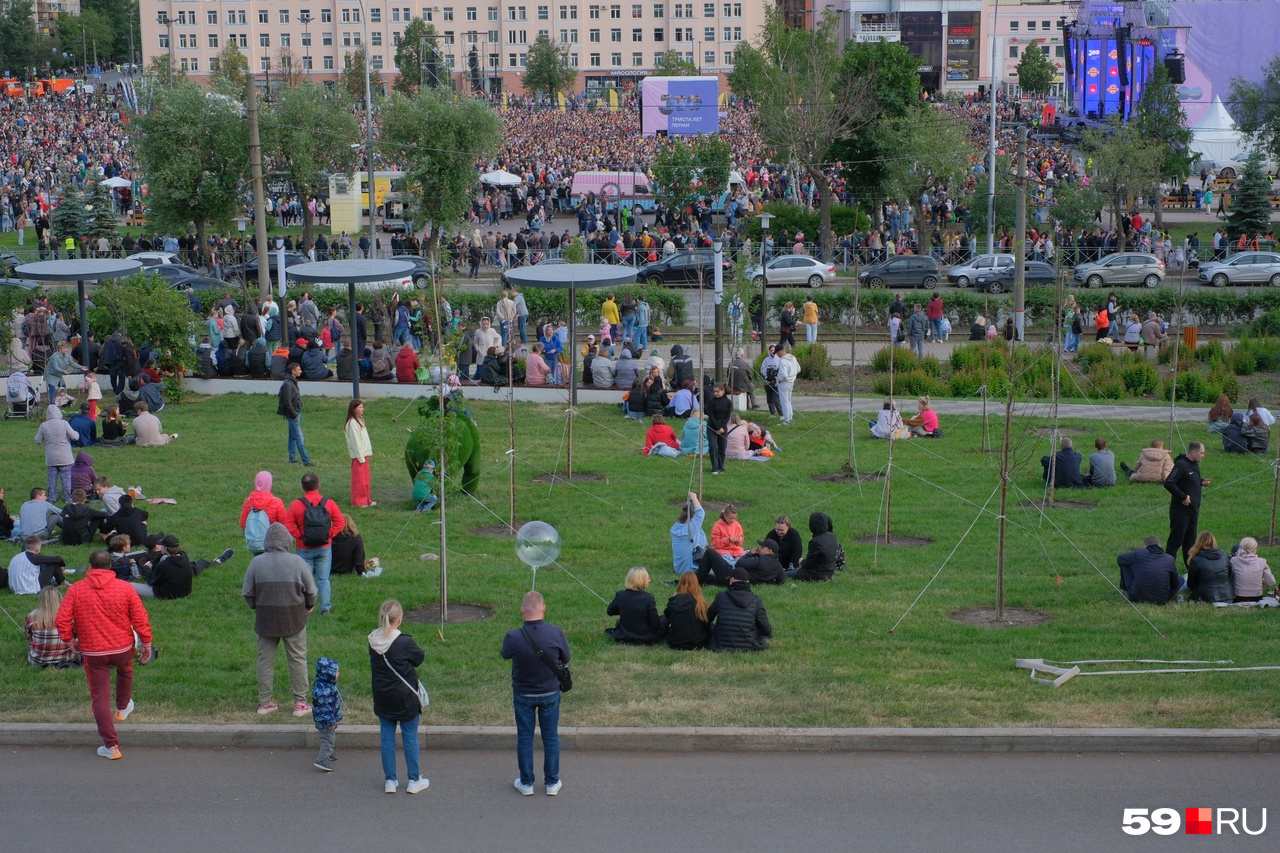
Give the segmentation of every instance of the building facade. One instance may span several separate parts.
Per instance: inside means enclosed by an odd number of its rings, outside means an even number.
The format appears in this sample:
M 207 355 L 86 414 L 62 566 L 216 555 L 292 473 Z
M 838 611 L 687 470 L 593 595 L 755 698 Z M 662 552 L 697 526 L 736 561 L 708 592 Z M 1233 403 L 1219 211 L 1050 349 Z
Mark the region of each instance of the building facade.
M 734 49 L 757 34 L 764 20 L 763 0 L 696 2 L 565 2 L 435 0 L 435 6 L 402 0 L 342 0 L 140 0 L 144 63 L 172 52 L 173 63 L 195 81 L 204 83 L 216 69 L 219 53 L 233 40 L 259 77 L 275 73 L 278 86 L 283 68 L 321 82 L 333 82 L 367 39 L 371 65 L 390 83 L 396 73 L 395 54 L 405 27 L 418 18 L 432 25 L 439 37 L 437 45 L 454 86 L 470 89 L 473 78 L 479 78 L 483 91 L 523 93 L 521 79 L 529 48 L 541 33 L 568 52 L 570 64 L 579 71 L 577 91 L 623 88 L 648 75 L 660 57 L 671 49 L 698 67 L 702 75 L 724 75 L 732 69 Z
M 1054 67 L 1055 74 L 1050 96 L 1061 98 L 1065 93 L 1066 47 L 1064 37 L 1064 26 L 1076 17 L 1077 3 L 1040 0 L 985 0 L 984 19 L 992 23 L 985 50 L 990 55 L 993 39 L 997 64 L 995 82 L 996 88 L 1014 97 L 1021 95 L 1017 77 L 1017 67 L 1026 50 L 1040 49 Z
M 929 92 L 975 92 L 984 85 L 982 39 L 985 23 L 982 0 L 849 0 L 848 11 L 849 37 L 858 42 L 890 41 L 903 43 L 919 61 L 918 69 L 923 89 Z

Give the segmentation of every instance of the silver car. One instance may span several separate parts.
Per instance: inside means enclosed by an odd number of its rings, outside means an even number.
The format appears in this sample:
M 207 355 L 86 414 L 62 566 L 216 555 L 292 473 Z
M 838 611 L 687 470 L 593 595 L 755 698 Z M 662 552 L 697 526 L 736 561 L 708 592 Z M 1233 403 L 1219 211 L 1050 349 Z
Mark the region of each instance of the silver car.
M 1280 286 L 1280 254 L 1269 252 L 1251 251 L 1239 253 L 1223 261 L 1204 263 L 1200 265 L 1197 278 L 1201 282 L 1207 282 L 1216 287 L 1231 285 L 1255 285 L 1268 284 L 1272 286 Z
M 1000 268 L 1012 268 L 1014 264 L 1014 255 L 1007 253 L 981 254 L 964 263 L 953 266 L 947 273 L 948 280 L 959 287 L 967 287 L 981 275 L 987 275 Z
M 779 255 L 767 264 L 769 286 L 796 285 L 806 284 L 811 287 L 819 287 L 836 277 L 835 266 L 806 255 Z M 763 281 L 763 274 L 761 268 L 756 264 L 746 274 L 758 287 Z
M 1074 269 L 1073 280 L 1090 288 L 1107 287 L 1132 286 L 1141 285 L 1151 289 L 1160 285 L 1165 275 L 1165 264 L 1150 253 L 1119 252 L 1110 255 L 1097 262 L 1081 264 Z

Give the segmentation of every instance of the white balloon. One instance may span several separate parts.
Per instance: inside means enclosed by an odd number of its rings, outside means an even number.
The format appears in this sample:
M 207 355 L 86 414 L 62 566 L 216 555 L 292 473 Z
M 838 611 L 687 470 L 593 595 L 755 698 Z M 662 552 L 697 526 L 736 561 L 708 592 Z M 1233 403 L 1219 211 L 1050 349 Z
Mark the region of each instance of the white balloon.
M 516 555 L 521 561 L 535 570 L 554 562 L 560 553 L 561 541 L 558 531 L 549 524 L 539 521 L 530 521 L 521 526 L 516 535 Z

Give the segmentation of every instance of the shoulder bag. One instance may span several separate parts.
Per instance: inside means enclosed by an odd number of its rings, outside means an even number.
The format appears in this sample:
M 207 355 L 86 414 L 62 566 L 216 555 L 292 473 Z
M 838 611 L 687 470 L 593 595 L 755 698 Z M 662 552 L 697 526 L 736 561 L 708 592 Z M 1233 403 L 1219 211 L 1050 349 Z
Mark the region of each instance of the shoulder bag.
M 527 641 L 534 649 L 536 657 L 555 674 L 559 682 L 561 692 L 569 692 L 573 687 L 571 668 L 566 664 L 558 664 L 552 661 L 543 651 L 533 639 L 526 629 L 522 627 L 521 631 Z
M 400 681 L 415 695 L 422 709 L 429 706 L 429 695 L 427 689 L 420 679 L 416 689 L 391 665 L 385 654 L 380 654 L 387 666 Z

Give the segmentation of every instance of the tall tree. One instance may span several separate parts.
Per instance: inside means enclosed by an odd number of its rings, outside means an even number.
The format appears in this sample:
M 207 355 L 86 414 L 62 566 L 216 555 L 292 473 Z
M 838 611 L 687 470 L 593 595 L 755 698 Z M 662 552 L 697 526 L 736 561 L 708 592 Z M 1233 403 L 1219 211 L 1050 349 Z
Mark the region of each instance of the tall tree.
M 415 95 L 423 85 L 439 85 L 444 68 L 444 62 L 437 44 L 439 37 L 433 25 L 416 18 L 406 27 L 395 53 L 395 61 L 398 74 L 393 84 L 393 90 L 409 96 Z
M 824 257 L 832 258 L 833 238 L 831 231 L 832 194 L 827 168 L 834 161 L 837 148 L 880 113 L 875 101 L 874 83 L 869 77 L 847 74 L 837 37 L 838 15 L 827 13 L 812 31 L 788 27 L 775 7 L 767 7 L 761 51 L 767 62 L 763 73 L 767 83 L 757 116 L 757 124 L 765 145 L 783 162 L 794 164 L 813 182 L 818 191 L 821 231 L 819 238 Z
M 244 95 L 249 67 L 248 57 L 241 51 L 235 41 L 230 39 L 216 57 L 217 65 L 211 76 L 211 82 L 216 91 L 228 96 L 242 99 Z
M 86 195 L 84 186 L 75 182 L 69 168 L 64 167 L 58 171 L 58 179 L 52 193 L 53 206 L 50 217 L 50 224 L 53 234 L 51 244 L 61 247 L 63 239 L 71 237 L 77 240 L 86 235 L 90 224 L 90 213 L 86 207 Z
M 191 82 L 181 81 L 156 92 L 155 107 L 135 119 L 138 128 L 137 155 L 149 186 L 148 205 L 161 226 L 184 230 L 194 225 L 200 245 L 205 245 L 206 229 L 212 224 L 228 223 L 239 207 L 239 189 L 248 167 L 248 131 L 243 105 L 231 98 L 204 90 Z
M 496 153 L 501 143 L 501 121 L 485 102 L 443 89 L 425 91 L 412 100 L 395 93 L 383 104 L 380 116 L 383 142 L 395 150 L 406 176 L 406 188 L 416 220 L 432 223 L 428 239 L 428 251 L 433 253 L 443 231 L 463 218 L 469 210 L 471 194 L 476 183 L 475 162 L 487 160 Z
M 83 200 L 87 221 L 84 235 L 94 240 L 100 237 L 113 237 L 117 232 L 118 228 L 111 191 L 103 182 L 103 176 L 97 168 L 91 171 L 91 177 L 84 193 Z
M 293 188 L 303 199 L 304 220 L 303 241 L 310 246 L 314 235 L 314 217 L 307 201 L 316 196 L 321 186 L 321 172 L 351 172 L 356 155 L 351 146 L 360 141 L 360 126 L 348 103 L 336 93 L 329 94 L 319 85 L 309 80 L 285 89 L 276 96 L 262 122 L 263 149 L 288 172 Z
M 727 191 L 732 155 L 729 144 L 717 136 L 699 137 L 691 145 L 680 139 L 672 140 L 657 150 L 652 169 L 658 188 L 658 196 L 667 204 L 679 211 L 703 198 L 715 198 Z
M 1162 62 L 1157 62 L 1131 120 L 1142 136 L 1154 142 L 1159 159 L 1158 172 L 1160 179 L 1175 186 L 1189 174 L 1194 157 L 1190 147 L 1193 135 L 1188 126 L 1185 110 Z M 1163 227 L 1162 205 L 1156 205 L 1156 226 Z
M 683 58 L 681 54 L 674 50 L 668 50 L 662 54 L 654 65 L 653 76 L 698 76 L 698 70 L 696 65 Z
M 283 88 L 294 87 L 302 83 L 306 77 L 300 60 L 289 47 L 279 47 L 276 53 L 276 60 L 272 66 L 278 69 L 278 78 L 283 82 Z
M 1232 192 L 1232 203 L 1227 228 L 1229 237 L 1235 241 L 1243 234 L 1261 235 L 1273 231 L 1271 204 L 1269 198 L 1270 182 L 1263 167 L 1261 154 L 1255 150 L 1249 154 L 1243 171 Z
M 767 83 L 766 70 L 767 63 L 760 49 L 748 42 L 743 42 L 736 47 L 734 53 L 734 66 L 727 76 L 727 81 L 732 92 L 739 98 L 749 103 L 757 102 L 763 97 Z
M 6 67 L 16 74 L 23 68 L 41 66 L 48 56 L 37 54 L 37 33 L 33 12 L 33 4 L 28 0 L 12 0 L 0 13 L 0 54 Z
M 1160 176 L 1158 143 L 1144 136 L 1136 125 L 1113 119 L 1106 128 L 1086 130 L 1081 144 L 1092 160 L 1092 187 L 1108 199 L 1116 222 L 1120 220 L 1132 198 L 1138 195 L 1149 194 L 1158 186 Z M 1117 224 L 1119 251 L 1125 251 L 1126 236 Z
M 1255 82 L 1238 76 L 1232 79 L 1229 100 L 1234 106 L 1233 115 L 1240 130 L 1251 137 L 1254 143 L 1261 146 L 1272 159 L 1280 161 L 1280 54 L 1276 54 L 1263 68 L 1261 81 Z
M 362 105 L 365 100 L 365 73 L 366 51 L 363 45 L 345 55 L 346 64 L 340 75 L 338 86 L 352 99 Z M 377 91 L 384 82 L 381 74 L 377 69 L 369 68 L 369 82 L 372 89 L 370 97 Z
M 545 94 L 548 100 L 554 102 L 558 93 L 571 92 L 577 81 L 577 70 L 570 65 L 567 50 L 552 43 L 546 34 L 539 34 L 527 53 L 526 68 L 522 81 L 525 89 L 532 97 Z
M 75 65 L 87 65 L 92 63 L 96 52 L 100 61 L 109 58 L 114 49 L 115 39 L 115 29 L 111 21 L 101 14 L 92 10 L 85 10 L 79 15 L 62 14 L 58 20 L 58 36 L 63 52 L 70 54 Z
M 1024 46 L 1017 67 L 1018 85 L 1023 92 L 1035 96 L 1044 96 L 1052 86 L 1055 70 L 1039 43 L 1033 41 Z
M 82 13 L 91 11 L 99 14 L 112 25 L 112 41 L 110 45 L 99 43 L 99 59 L 126 62 L 133 61 L 129 55 L 132 35 L 132 45 L 135 51 L 140 51 L 140 13 L 138 0 L 81 0 L 80 5 Z

